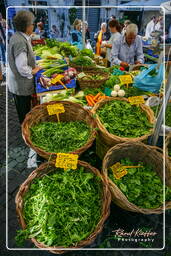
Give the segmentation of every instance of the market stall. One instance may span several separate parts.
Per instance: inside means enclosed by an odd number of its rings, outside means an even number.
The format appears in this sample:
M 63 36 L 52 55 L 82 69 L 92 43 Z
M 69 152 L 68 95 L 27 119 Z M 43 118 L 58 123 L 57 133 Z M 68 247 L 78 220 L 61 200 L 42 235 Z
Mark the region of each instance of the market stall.
M 144 214 L 161 214 L 163 210 L 163 163 L 162 144 L 154 147 L 149 145 L 151 136 L 153 136 L 159 108 L 163 100 L 164 89 L 163 65 L 131 65 L 127 70 L 117 65 L 107 68 L 101 57 L 97 56 L 89 49 L 80 50 L 66 42 L 59 42 L 55 40 L 46 40 L 46 44 L 34 46 L 34 51 L 37 58 L 37 64 L 43 68 L 36 76 L 35 81 L 37 95 L 40 99 L 40 104 L 32 109 L 27 115 L 22 126 L 22 132 L 25 143 L 47 161 L 43 164 L 30 175 L 22 185 L 16 197 L 17 212 L 21 225 L 24 230 L 19 233 L 18 240 L 24 234 L 26 239 L 30 238 L 37 248 L 45 248 L 56 254 L 63 253 L 62 248 L 68 249 L 84 247 L 90 245 L 101 231 L 109 215 L 109 207 L 112 199 L 117 205 L 123 209 Z M 171 190 L 170 161 L 168 152 L 165 163 L 166 177 L 166 210 L 171 208 Z M 170 106 L 166 116 L 170 130 Z M 88 152 L 95 156 L 95 162 L 93 162 Z M 42 224 L 45 229 L 38 229 Z M 167 144 L 170 151 L 170 140 Z M 42 214 L 46 216 L 42 219 Z

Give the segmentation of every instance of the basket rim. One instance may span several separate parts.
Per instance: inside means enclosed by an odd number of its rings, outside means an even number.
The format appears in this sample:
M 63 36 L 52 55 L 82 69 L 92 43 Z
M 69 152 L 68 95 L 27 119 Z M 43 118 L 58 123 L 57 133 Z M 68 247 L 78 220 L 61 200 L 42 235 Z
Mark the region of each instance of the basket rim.
M 30 129 L 27 125 L 29 119 L 31 118 L 32 112 L 37 111 L 37 110 L 47 106 L 47 105 L 51 105 L 60 103 L 66 105 L 64 104 L 68 104 L 74 106 L 83 110 L 92 120 L 92 126 L 90 126 L 91 130 L 91 133 L 89 138 L 85 144 L 81 147 L 70 152 L 66 152 L 69 153 L 76 154 L 80 154 L 84 151 L 85 147 L 87 147 L 91 146 L 96 136 L 97 132 L 95 129 L 96 128 L 97 128 L 96 120 L 92 117 L 92 113 L 87 109 L 83 108 L 80 104 L 71 102 L 69 101 L 50 101 L 36 106 L 26 115 L 25 119 L 22 124 L 22 136 L 25 142 L 28 146 L 32 148 L 36 151 L 38 150 L 40 153 L 45 154 L 51 158 L 52 156 L 56 156 L 57 153 L 60 153 L 58 152 L 48 152 L 32 144 L 29 128 Z M 26 130 L 28 131 L 29 135 L 28 137 L 26 134 Z
M 129 102 L 127 98 L 115 97 L 108 97 L 110 98 L 103 99 L 96 103 L 91 111 L 92 113 L 96 115 L 96 119 L 98 127 L 100 131 L 101 132 L 107 134 L 108 137 L 112 139 L 116 139 L 122 142 L 128 141 L 137 141 L 137 139 L 140 140 L 144 140 L 152 134 L 154 130 L 154 128 L 149 129 L 149 133 L 143 135 L 139 137 L 130 138 L 128 137 L 120 137 L 111 133 L 105 128 L 100 119 L 97 113 L 97 111 L 101 106 L 101 102 L 103 105 L 110 101 L 116 100 L 120 101 L 124 101 Z M 152 124 L 156 123 L 155 122 L 154 115 L 152 111 L 149 107 L 144 104 L 140 104 L 141 109 L 146 113 L 148 119 L 149 119 L 149 115 L 146 110 L 148 109 L 148 110 L 153 118 L 150 118 L 152 119 L 148 121 Z
M 134 212 L 145 214 L 160 214 L 164 212 L 164 210 L 171 209 L 171 201 L 167 201 L 160 206 L 156 208 L 143 208 L 138 206 L 133 203 L 131 203 L 125 195 L 115 183 L 109 178 L 108 173 L 107 163 L 109 158 L 111 154 L 119 148 L 122 147 L 127 147 L 130 145 L 135 145 L 140 146 L 147 149 L 147 148 L 155 152 L 156 155 L 157 153 L 159 157 L 163 158 L 163 156 L 162 151 L 158 151 L 158 147 L 147 145 L 139 141 L 137 142 L 127 142 L 119 144 L 116 145 L 109 149 L 106 154 L 103 160 L 102 171 L 102 173 L 108 181 L 108 182 L 110 189 L 110 190 L 114 188 L 120 193 L 122 197 L 121 202 L 123 199 L 124 198 L 127 210 L 130 208 L 134 209 Z M 116 201 L 115 200 L 112 195 L 112 200 Z M 113 192 L 110 193 L 113 195 Z
M 101 217 L 94 230 L 88 237 L 83 240 L 82 240 L 76 244 L 76 246 L 63 247 L 61 246 L 48 246 L 40 242 L 39 242 L 34 238 L 29 239 L 37 246 L 37 247 L 42 249 L 45 248 L 55 253 L 55 251 L 61 253 L 65 251 L 60 250 L 64 248 L 66 253 L 67 248 L 70 249 L 85 247 L 93 242 L 98 234 L 102 231 L 104 224 L 110 214 L 111 193 L 110 193 L 107 181 L 104 176 L 100 173 L 98 169 L 92 166 L 86 162 L 78 160 L 78 165 L 86 168 L 90 171 L 101 178 L 103 194 L 102 193 L 101 208 Z M 52 162 L 47 162 L 42 164 L 31 173 L 27 178 L 20 186 L 15 198 L 16 210 L 19 222 L 23 230 L 24 229 L 26 228 L 26 224 L 22 213 L 23 207 L 23 197 L 25 193 L 29 190 L 30 185 L 37 176 L 39 177 L 40 178 L 46 174 L 42 174 L 42 176 L 38 176 L 39 174 L 41 175 L 41 171 L 46 168 L 50 166 L 54 167 L 54 163 Z

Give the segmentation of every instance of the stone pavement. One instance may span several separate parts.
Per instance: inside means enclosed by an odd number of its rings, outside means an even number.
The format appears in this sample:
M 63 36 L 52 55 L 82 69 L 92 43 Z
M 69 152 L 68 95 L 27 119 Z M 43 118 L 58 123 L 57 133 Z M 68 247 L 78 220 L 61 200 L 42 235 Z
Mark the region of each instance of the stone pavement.
M 8 157 L 9 161 L 8 170 L 8 248 L 17 248 L 14 238 L 16 234 L 16 230 L 18 230 L 19 226 L 15 211 L 15 196 L 18 190 L 19 186 L 34 169 L 27 169 L 27 162 L 29 151 L 22 138 L 21 133 L 20 127 L 17 116 L 14 104 L 11 96 L 9 94 L 8 127 Z M 5 216 L 5 169 L 5 86 L 0 86 L 0 122 L 1 126 L 0 151 L 0 166 L 1 170 L 0 177 L 0 225 L 1 229 L 0 248 L 0 256 L 16 256 L 20 255 L 25 256 L 40 256 L 38 255 L 45 256 L 51 255 L 48 251 L 27 251 L 23 250 L 19 251 L 13 250 L 7 250 L 5 247 L 5 225 L 6 221 Z M 107 251 L 89 251 L 69 252 L 64 255 L 71 256 L 75 256 L 79 255 L 83 256 L 96 255 L 101 256 L 105 255 L 110 256 L 135 256 L 133 255 L 142 256 L 171 256 L 171 214 L 168 212 L 166 216 L 167 226 L 167 237 L 166 250 L 162 251 L 149 252 L 137 251 Z M 150 223 L 147 215 L 141 219 L 141 215 L 133 214 L 124 211 L 120 209 L 115 206 L 113 206 L 112 212 L 117 214 L 109 220 L 108 225 L 115 218 L 118 224 L 122 218 L 129 225 L 130 219 L 135 226 L 140 221 L 142 225 L 146 222 L 149 223 L 158 229 L 162 231 L 162 220 L 161 216 L 153 216 Z M 24 245 L 28 248 L 34 247 L 29 241 Z M 105 227 L 104 232 L 108 232 L 108 227 Z M 107 242 L 108 247 L 110 248 L 109 242 Z M 102 238 L 99 236 L 98 240 Z M 93 244 L 92 247 L 96 247 Z

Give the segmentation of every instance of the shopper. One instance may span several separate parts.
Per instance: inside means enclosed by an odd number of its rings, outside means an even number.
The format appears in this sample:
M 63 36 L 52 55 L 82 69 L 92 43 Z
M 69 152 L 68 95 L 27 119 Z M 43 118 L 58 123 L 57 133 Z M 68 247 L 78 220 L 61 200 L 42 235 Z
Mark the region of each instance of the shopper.
M 156 18 L 154 15 L 151 19 L 151 21 L 147 24 L 145 33 L 145 37 L 148 39 L 151 38 L 151 34 L 155 29 L 156 22 Z
M 122 34 L 124 35 L 126 31 L 127 26 L 132 23 L 131 22 L 130 20 L 125 20 L 124 22 L 124 26 L 122 30 Z
M 52 25 L 52 28 L 50 32 L 50 37 L 54 39 L 56 39 L 60 37 L 60 32 L 57 27 L 56 25 Z
M 3 18 L 1 12 L 0 14 L 0 58 L 1 56 L 0 60 L 1 60 L 3 65 L 5 66 L 6 64 L 6 56 L 5 58 L 6 53 L 5 48 L 6 50 L 5 43 L 6 39 L 5 34 L 6 26 L 6 22 Z
M 47 38 L 47 34 L 45 30 L 44 31 L 44 26 L 42 22 L 38 22 L 37 25 L 37 29 L 36 27 L 35 33 L 38 35 L 40 35 L 40 38 Z
M 106 44 L 103 44 L 103 47 L 106 47 L 107 49 L 106 57 L 108 62 L 107 65 L 109 68 L 111 64 L 111 52 L 112 46 L 114 41 L 120 38 L 121 36 L 120 31 L 121 33 L 121 27 L 118 21 L 116 20 L 112 20 L 110 21 L 109 22 L 109 27 L 111 34 L 111 36 L 109 40 Z
M 78 19 L 76 19 L 73 24 L 74 28 L 75 29 L 71 31 L 71 42 L 72 44 L 77 43 L 83 44 L 82 43 L 82 36 L 81 29 L 82 21 Z
M 142 44 L 142 40 L 140 36 L 136 34 L 138 34 L 138 28 L 136 24 L 131 24 L 127 26 L 127 27 L 125 35 L 123 35 L 118 39 L 113 42 L 111 54 L 111 61 L 112 65 L 120 65 L 126 68 L 130 65 L 128 64 L 140 64 L 144 63 L 144 57 Z
M 22 124 L 26 114 L 30 111 L 31 107 L 31 95 L 35 93 L 34 86 L 34 75 L 42 68 L 36 66 L 35 59 L 32 48 L 31 44 L 30 35 L 32 34 L 34 26 L 34 15 L 28 11 L 23 10 L 18 12 L 14 18 L 14 24 L 16 32 L 11 38 L 8 47 L 8 59 L 9 63 L 8 82 L 9 90 L 13 95 L 20 123 Z
M 161 16 L 159 16 L 156 23 L 155 27 L 155 31 L 159 31 L 162 32 L 163 30 L 163 17 Z
M 105 41 L 106 41 L 110 39 L 110 34 L 111 33 L 107 32 L 107 25 L 106 23 L 102 23 L 101 26 L 100 32 L 99 30 L 94 36 L 94 38 L 96 42 L 96 54 L 98 55 L 102 55 L 104 57 L 105 53 L 103 50 L 103 55 L 102 53 L 101 46 L 104 40 Z

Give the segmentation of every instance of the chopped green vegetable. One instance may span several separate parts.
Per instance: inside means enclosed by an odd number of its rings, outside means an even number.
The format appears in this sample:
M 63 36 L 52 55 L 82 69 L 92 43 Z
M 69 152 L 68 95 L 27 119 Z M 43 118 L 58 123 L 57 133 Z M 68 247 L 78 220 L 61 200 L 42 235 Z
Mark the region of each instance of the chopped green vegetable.
M 141 162 L 136 163 L 131 161 L 130 159 L 125 158 L 120 161 L 123 166 L 144 166 L 141 168 L 128 168 L 127 171 L 128 173 L 120 179 L 116 179 L 111 169 L 109 169 L 109 177 L 120 189 L 125 195 L 128 199 L 129 201 L 142 208 L 156 208 L 160 207 L 163 203 L 163 185 L 161 180 L 154 170 L 153 172 L 153 167 L 149 165 L 147 165 Z M 170 201 L 171 199 L 171 188 L 166 187 L 166 201 Z
M 24 231 L 19 231 L 16 240 L 23 243 L 23 239 L 34 238 L 39 242 L 44 244 L 47 246 L 61 246 L 63 247 L 76 246 L 78 242 L 87 238 L 95 229 L 101 217 L 102 201 L 102 186 L 101 179 L 90 172 L 86 172 L 82 166 L 76 170 L 69 170 L 65 171 L 61 169 L 52 169 L 52 171 L 41 178 L 35 178 L 24 198 L 23 213 L 27 227 Z
M 74 122 L 48 122 L 40 123 L 32 127 L 31 128 L 31 139 L 34 145 L 38 147 L 39 147 L 47 152 L 52 152 L 56 153 L 61 152 L 65 153 L 66 152 L 71 152 L 78 149 L 86 144 L 90 136 L 90 129 L 87 125 L 86 123 L 80 121 L 76 121 Z
M 146 113 L 138 106 L 133 106 L 127 102 L 123 101 L 115 100 L 117 101 L 111 101 L 107 103 L 97 110 L 97 113 L 102 123 L 108 131 L 108 132 L 118 136 L 121 137 L 126 137 L 133 138 L 142 136 L 149 133 L 150 128 L 154 127 L 153 126 L 148 120 Z

